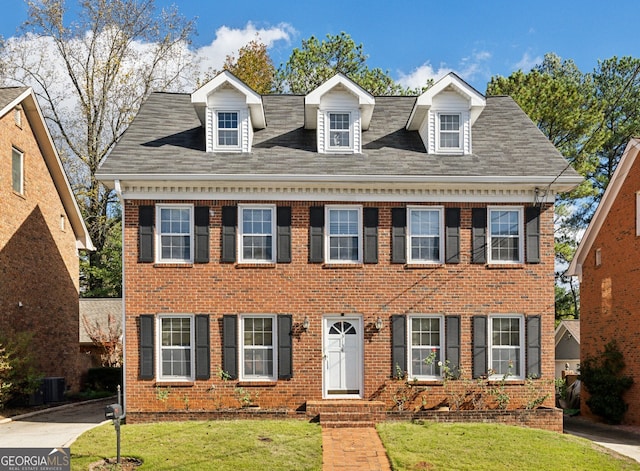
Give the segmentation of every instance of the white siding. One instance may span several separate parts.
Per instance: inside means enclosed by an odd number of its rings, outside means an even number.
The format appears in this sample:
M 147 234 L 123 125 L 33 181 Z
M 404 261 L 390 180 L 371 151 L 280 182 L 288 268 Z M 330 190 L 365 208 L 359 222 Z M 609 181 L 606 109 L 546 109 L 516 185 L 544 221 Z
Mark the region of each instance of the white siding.
M 250 152 L 253 132 L 249 116 L 249 111 L 246 102 L 246 97 L 241 93 L 230 87 L 222 87 L 207 97 L 207 117 L 206 146 L 207 152 L 216 151 L 217 142 L 216 137 L 217 130 L 216 111 L 238 111 L 238 117 L 239 141 L 240 147 L 237 151 L 242 152 Z
M 433 154 L 437 153 L 438 124 L 437 117 L 438 113 L 459 113 L 461 117 L 461 122 L 462 154 L 471 154 L 472 150 L 471 141 L 472 143 L 470 116 L 468 99 L 455 92 L 449 91 L 443 91 L 434 97 L 432 106 L 428 113 L 428 117 L 420 128 L 419 132 L 422 139 L 429 154 Z
M 353 153 L 361 153 L 362 149 L 361 128 L 361 121 L 358 100 L 355 96 L 350 93 L 343 90 L 333 90 L 328 92 L 322 97 L 318 113 L 317 137 L 318 153 L 325 153 L 329 150 L 326 142 L 328 127 L 328 112 L 349 112 L 351 115 L 351 132 L 353 143 Z

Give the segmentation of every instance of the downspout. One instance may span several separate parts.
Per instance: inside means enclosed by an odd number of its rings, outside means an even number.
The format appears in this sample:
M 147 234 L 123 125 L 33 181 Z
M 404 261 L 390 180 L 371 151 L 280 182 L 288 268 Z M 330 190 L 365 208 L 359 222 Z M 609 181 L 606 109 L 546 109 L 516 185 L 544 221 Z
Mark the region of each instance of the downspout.
M 126 346 L 126 324 L 125 301 L 125 289 L 126 285 L 125 281 L 124 244 L 125 227 L 124 220 L 124 201 L 122 195 L 120 180 L 116 179 L 114 182 L 114 189 L 122 207 L 121 215 L 122 219 L 121 228 L 121 235 L 123 243 L 121 244 L 122 270 L 121 276 L 122 282 L 121 292 L 122 314 L 121 324 L 122 328 L 121 340 L 122 346 L 122 354 L 123 358 L 122 367 L 122 419 L 126 419 Z

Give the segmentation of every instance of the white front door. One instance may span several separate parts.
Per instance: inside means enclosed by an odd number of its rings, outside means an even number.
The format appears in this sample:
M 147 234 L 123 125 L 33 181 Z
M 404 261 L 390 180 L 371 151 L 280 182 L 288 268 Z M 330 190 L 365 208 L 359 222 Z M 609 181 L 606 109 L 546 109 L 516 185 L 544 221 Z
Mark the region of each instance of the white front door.
M 350 317 L 326 317 L 324 321 L 323 390 L 324 398 L 362 397 L 362 386 L 363 382 L 362 373 L 362 355 L 363 338 L 360 318 Z

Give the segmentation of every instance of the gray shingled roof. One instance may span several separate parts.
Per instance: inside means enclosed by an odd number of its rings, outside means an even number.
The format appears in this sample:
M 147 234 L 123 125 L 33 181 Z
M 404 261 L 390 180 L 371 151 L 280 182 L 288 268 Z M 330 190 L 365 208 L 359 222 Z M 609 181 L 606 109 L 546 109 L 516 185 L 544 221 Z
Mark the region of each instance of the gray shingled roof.
M 564 171 L 564 176 L 579 176 L 571 169 L 567 169 L 567 162 L 510 97 L 487 97 L 485 109 L 472 128 L 473 155 L 428 155 L 417 131 L 407 131 L 405 127 L 416 99 L 412 97 L 377 97 L 370 128 L 362 134 L 364 153 L 356 155 L 320 154 L 316 152 L 316 130 L 304 130 L 304 96 L 280 95 L 267 95 L 262 98 L 268 127 L 255 132 L 252 153 L 205 153 L 204 131 L 187 94 L 153 93 L 143 105 L 134 121 L 100 168 L 98 176 L 107 179 L 131 174 L 238 175 L 368 175 L 457 176 L 554 177 Z
M 81 298 L 79 303 L 80 321 L 80 338 L 79 340 L 81 344 L 91 344 L 92 342 L 84 326 L 83 317 L 87 319 L 89 325 L 94 326 L 97 324 L 102 328 L 106 330 L 108 325 L 109 315 L 118 328 L 121 328 L 122 318 L 122 311 L 123 307 L 121 298 Z
M 6 87 L 4 88 L 0 88 L 0 109 L 4 108 L 14 100 L 28 89 L 27 87 Z

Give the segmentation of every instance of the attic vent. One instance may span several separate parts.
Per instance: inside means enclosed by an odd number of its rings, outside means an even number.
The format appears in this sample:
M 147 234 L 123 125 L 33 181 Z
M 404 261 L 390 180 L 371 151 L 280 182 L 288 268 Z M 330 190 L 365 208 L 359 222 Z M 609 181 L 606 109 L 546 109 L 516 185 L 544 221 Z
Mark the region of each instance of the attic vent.
M 22 127 L 22 106 L 18 106 L 14 108 L 14 120 L 16 125 L 20 127 Z

